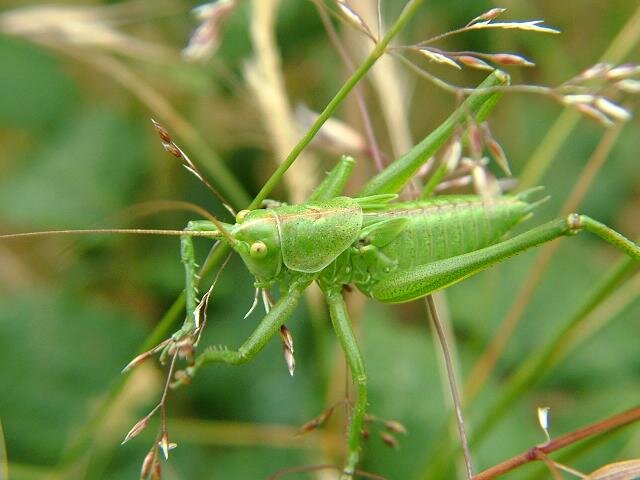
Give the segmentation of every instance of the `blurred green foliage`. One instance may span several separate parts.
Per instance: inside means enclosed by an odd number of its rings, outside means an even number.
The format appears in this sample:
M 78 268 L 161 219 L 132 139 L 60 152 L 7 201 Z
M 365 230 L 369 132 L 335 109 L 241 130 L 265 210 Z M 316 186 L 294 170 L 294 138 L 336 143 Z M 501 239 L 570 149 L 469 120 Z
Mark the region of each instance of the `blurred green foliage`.
M 148 333 L 181 290 L 183 280 L 177 238 L 53 237 L 0 242 L 0 410 L 12 479 L 46 478 L 86 425 Z M 155 115 L 128 89 L 83 57 L 62 49 L 0 33 L 0 231 L 4 233 L 66 228 L 128 227 L 181 228 L 190 218 L 183 213 L 161 212 L 149 217 L 112 216 L 137 203 L 163 199 L 188 200 L 225 217 L 221 205 L 162 150 L 148 119 Z M 345 394 L 343 385 L 336 382 L 343 365 L 323 314 L 301 305 L 289 325 L 296 343 L 297 372 L 289 378 L 276 340 L 253 362 L 243 367 L 216 366 L 204 369 L 192 385 L 169 394 L 169 432 L 178 445 L 165 469 L 166 478 L 264 478 L 282 468 L 339 460 L 339 442 L 323 449 L 319 440 L 291 439 L 286 447 L 274 446 L 258 432 L 246 441 L 214 434 L 197 435 L 185 420 L 196 419 L 202 427 L 274 424 L 298 427 Z M 366 443 L 362 468 L 390 479 L 423 479 L 439 445 L 450 441 L 448 390 L 441 379 L 436 350 L 422 303 L 390 307 L 367 302 L 357 322 L 370 379 L 370 411 L 380 417 L 398 419 L 408 428 L 408 436 L 399 436 L 400 450 L 389 449 L 374 433 Z M 544 440 L 535 420 L 536 406 L 552 406 L 552 434 L 557 435 L 635 405 L 640 389 L 640 356 L 638 352 L 640 301 L 634 300 L 562 362 L 543 382 L 530 388 L 473 451 L 476 468 L 484 468 Z M 248 1 L 229 19 L 218 56 L 202 66 L 186 65 L 176 55 L 164 61 L 114 55 L 183 114 L 251 194 L 256 192 L 275 166 L 260 115 L 243 81 L 242 66 L 253 50 L 247 32 L 251 9 Z M 522 52 L 537 63 L 536 69 L 512 71 L 515 83 L 558 84 L 595 62 L 637 7 L 637 1 L 505 2 L 513 19 L 541 18 L 564 33 L 554 37 L 497 31 L 466 35 L 448 40 L 447 48 Z M 601 242 L 586 235 L 563 242 L 486 388 L 466 411 L 471 432 L 500 391 L 502 382 L 537 347 L 556 332 L 617 254 Z M 278 38 L 290 100 L 321 109 L 345 79 L 345 70 L 331 46 L 311 2 L 286 0 L 280 8 Z M 122 436 L 159 399 L 163 370 L 150 364 L 127 385 L 122 399 L 90 436 L 90 447 L 62 478 L 137 479 L 140 463 L 153 438 L 156 422 L 139 438 L 120 448 Z M 483 352 L 532 266 L 533 254 L 525 254 L 446 291 L 463 378 Z M 640 178 L 638 166 L 638 120 L 631 120 L 580 209 L 630 235 L 640 232 Z M 501 141 L 517 177 L 561 110 L 553 101 L 525 95 L 505 95 L 490 121 L 495 136 Z M 238 345 L 254 327 L 259 315 L 241 320 L 252 301 L 251 279 L 240 261 L 232 259 L 214 292 L 204 344 Z M 555 216 L 604 131 L 600 126 L 583 119 L 542 181 L 552 198 L 526 226 Z M 122 28 L 129 34 L 167 47 L 174 53 L 185 44 L 193 24 L 187 15 L 194 2 L 148 0 Z M 429 1 L 402 36 L 407 43 L 459 26 L 490 7 L 490 2 Z M 415 140 L 421 138 L 451 111 L 455 100 L 410 74 L 407 95 L 413 95 L 410 123 Z M 640 432 L 634 426 L 615 435 L 569 463 L 584 471 L 640 452 Z M 451 73 L 438 66 L 421 64 L 457 83 L 473 86 L 482 76 L 474 73 Z M 374 95 L 365 87 L 384 152 L 391 151 Z M 54 2 L 69 7 L 119 5 L 115 2 Z M 337 157 L 320 153 L 316 170 L 323 173 Z M 386 19 L 397 15 L 401 2 L 382 2 Z M 359 178 L 366 178 L 374 170 L 366 159 L 359 159 Z M 325 430 L 340 439 L 342 427 L 340 415 Z M 341 118 L 356 119 L 355 102 L 346 102 Z M 24 2 L 7 0 L 0 7 L 0 16 Z M 537 467 L 529 466 L 507 478 L 528 478 Z M 209 244 L 197 241 L 199 259 L 205 257 Z M 450 464 L 447 479 L 456 477 L 455 466 Z M 286 478 L 321 478 L 308 473 Z

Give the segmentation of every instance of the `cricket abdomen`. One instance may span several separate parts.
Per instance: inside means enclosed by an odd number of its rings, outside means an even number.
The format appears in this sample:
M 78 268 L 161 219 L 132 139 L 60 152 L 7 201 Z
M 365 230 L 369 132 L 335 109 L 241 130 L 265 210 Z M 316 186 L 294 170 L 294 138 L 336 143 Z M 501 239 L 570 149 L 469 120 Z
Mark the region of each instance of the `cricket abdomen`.
M 530 209 L 530 204 L 515 197 L 507 196 L 497 198 L 490 203 L 477 196 L 449 196 L 422 201 L 397 203 L 373 212 L 365 213 L 363 229 L 373 224 L 396 218 L 406 219 L 404 227 L 390 242 L 382 246 L 367 245 L 367 238 L 362 238 L 351 254 L 352 280 L 365 294 L 369 294 L 372 287 L 387 274 L 459 255 L 480 249 L 495 243 L 526 216 Z

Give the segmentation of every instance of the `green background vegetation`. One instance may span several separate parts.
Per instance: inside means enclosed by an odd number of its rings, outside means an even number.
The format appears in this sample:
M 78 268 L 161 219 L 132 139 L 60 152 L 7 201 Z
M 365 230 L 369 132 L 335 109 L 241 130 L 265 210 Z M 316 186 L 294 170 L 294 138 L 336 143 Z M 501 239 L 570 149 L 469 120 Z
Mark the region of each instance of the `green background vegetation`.
M 177 55 L 195 24 L 188 14 L 192 1 L 148 1 L 121 30 L 174 51 L 171 60 L 142 59 L 80 46 L 65 50 L 0 33 L 0 231 L 4 233 L 67 228 L 130 227 L 183 228 L 190 216 L 169 211 L 135 218 L 124 210 L 141 202 L 166 199 L 191 201 L 229 220 L 219 202 L 163 150 L 148 119 L 158 115 L 90 59 L 113 56 L 176 108 L 229 168 L 249 195 L 254 195 L 275 167 L 271 145 L 255 103 L 242 78 L 242 65 L 253 53 L 248 33 L 249 3 L 230 17 L 219 53 L 212 62 L 198 66 L 185 64 Z M 102 422 L 89 431 L 89 448 L 69 458 L 68 451 L 148 334 L 182 289 L 183 277 L 176 237 L 91 236 L 11 240 L 0 242 L 0 413 L 12 479 L 46 478 L 64 458 L 72 461 L 58 478 L 134 479 L 156 431 L 157 419 L 139 438 L 119 447 L 125 432 L 158 400 L 164 371 L 151 361 L 138 370 Z M 274 340 L 256 360 L 242 367 L 212 366 L 202 371 L 192 385 L 170 393 L 169 434 L 178 445 L 163 471 L 169 479 L 258 479 L 290 466 L 340 461 L 342 422 L 340 415 L 309 437 L 293 438 L 294 430 L 344 394 L 341 360 L 324 314 L 302 305 L 288 324 L 295 339 L 297 368 L 293 379 L 286 372 L 279 341 Z M 401 421 L 408 429 L 397 451 L 384 445 L 374 430 L 366 443 L 362 468 L 392 479 L 456 478 L 455 464 L 447 463 L 440 478 L 430 470 L 456 436 L 447 425 L 448 397 L 423 303 L 389 307 L 366 301 L 357 322 L 370 380 L 370 412 Z M 637 298 L 601 317 L 602 327 L 592 332 L 539 382 L 529 386 L 503 411 L 488 435 L 473 450 L 475 464 L 480 470 L 545 440 L 534 419 L 537 405 L 552 407 L 551 435 L 558 435 L 636 405 L 640 388 L 640 303 Z M 508 19 L 542 18 L 564 32 L 559 37 L 504 31 L 470 33 L 443 43 L 448 49 L 520 52 L 538 64 L 532 69 L 511 71 L 515 83 L 558 84 L 596 62 L 635 11 L 637 1 L 505 2 Z M 482 392 L 466 410 L 470 430 L 487 418 L 489 406 L 500 396 L 504 382 L 532 353 L 556 334 L 618 255 L 611 247 L 586 234 L 563 243 L 529 303 L 520 325 Z M 289 98 L 318 110 L 334 95 L 346 75 L 310 1 L 282 1 L 278 23 L 278 39 Z M 466 376 L 494 334 L 536 259 L 529 252 L 446 291 L 462 376 Z M 638 119 L 627 124 L 579 209 L 631 236 L 640 233 L 640 183 Z M 490 119 L 493 133 L 503 145 L 516 178 L 562 111 L 548 98 L 507 93 Z M 239 345 L 258 321 L 259 313 L 242 320 L 252 301 L 252 280 L 238 258 L 232 259 L 213 293 L 205 344 Z M 552 197 L 523 228 L 554 218 L 605 131 L 599 124 L 582 119 L 540 182 Z M 406 44 L 463 24 L 493 6 L 492 2 L 428 1 L 401 36 Z M 456 100 L 405 70 L 411 100 L 409 125 L 417 142 L 452 110 Z M 583 471 L 640 453 L 640 430 L 633 425 L 567 461 Z M 367 83 L 364 90 L 383 151 L 392 151 L 375 94 Z M 457 84 L 472 86 L 482 79 L 481 73 L 455 72 L 417 60 L 421 65 Z M 352 96 L 340 110 L 340 117 L 362 130 Z M 314 168 L 320 175 L 336 161 L 337 155 L 317 151 Z M 369 159 L 361 158 L 351 191 L 374 171 Z M 541 478 L 541 466 L 529 466 L 506 478 Z M 396 18 L 401 2 L 382 2 L 386 19 Z M 176 135 L 176 141 L 198 162 L 197 147 Z M 26 2 L 7 0 L 0 7 L 0 16 Z M 65 2 L 66 6 L 117 4 L 116 2 Z M 210 245 L 197 241 L 200 259 Z M 299 473 L 289 478 L 331 478 Z M 624 61 L 640 61 L 636 43 L 633 55 Z M 284 187 L 271 196 L 286 198 Z

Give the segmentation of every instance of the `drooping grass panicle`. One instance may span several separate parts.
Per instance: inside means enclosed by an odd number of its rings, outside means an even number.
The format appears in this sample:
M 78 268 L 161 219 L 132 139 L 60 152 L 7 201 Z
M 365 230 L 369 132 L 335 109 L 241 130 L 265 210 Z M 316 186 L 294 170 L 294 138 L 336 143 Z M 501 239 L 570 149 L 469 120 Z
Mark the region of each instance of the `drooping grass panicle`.
M 193 32 L 186 47 L 182 51 L 182 55 L 186 60 L 194 62 L 204 62 L 210 59 L 215 53 L 220 45 L 223 28 L 226 20 L 239 4 L 239 0 L 220 0 L 200 5 L 191 11 L 200 23 Z

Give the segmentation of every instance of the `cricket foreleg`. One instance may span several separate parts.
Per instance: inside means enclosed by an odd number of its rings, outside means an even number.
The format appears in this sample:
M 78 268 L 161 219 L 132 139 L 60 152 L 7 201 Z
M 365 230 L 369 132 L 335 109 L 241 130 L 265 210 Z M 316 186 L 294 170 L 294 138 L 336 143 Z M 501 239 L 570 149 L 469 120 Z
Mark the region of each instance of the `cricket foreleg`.
M 279 299 L 262 320 L 246 341 L 236 350 L 229 350 L 225 348 L 211 347 L 196 357 L 195 364 L 187 369 L 187 374 L 192 378 L 199 368 L 208 363 L 216 363 L 239 364 L 244 363 L 252 359 L 280 329 L 283 324 L 292 314 L 304 291 L 315 278 L 315 275 L 302 275 L 292 281 L 287 292 Z
M 359 458 L 363 424 L 367 403 L 367 391 L 366 376 L 363 359 L 359 350 L 355 336 L 351 327 L 350 321 L 342 293 L 339 287 L 324 288 L 330 312 L 332 324 L 347 360 L 353 381 L 357 388 L 357 398 L 351 413 L 347 439 L 348 452 L 341 480 L 352 480 Z
M 199 279 L 197 271 L 198 267 L 195 260 L 195 255 L 192 237 L 184 234 L 181 238 L 181 260 L 183 264 L 185 273 L 185 294 L 186 316 L 183 326 L 173 336 L 174 340 L 178 340 L 194 332 L 197 327 L 198 320 L 196 316 L 198 300 L 198 283 Z M 194 231 L 215 231 L 217 230 L 214 224 L 208 221 L 190 221 L 185 231 L 189 232 Z
M 573 235 L 584 229 L 593 233 L 640 262 L 640 247 L 617 232 L 585 215 L 571 214 L 567 217 L 552 221 L 521 234 L 513 238 L 479 250 L 407 269 L 393 272 L 378 282 L 371 291 L 372 296 L 380 301 L 394 303 L 404 302 L 418 298 L 451 285 L 521 252 L 565 235 Z

